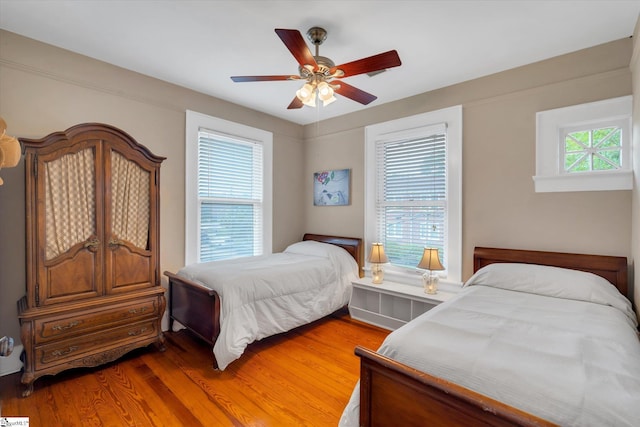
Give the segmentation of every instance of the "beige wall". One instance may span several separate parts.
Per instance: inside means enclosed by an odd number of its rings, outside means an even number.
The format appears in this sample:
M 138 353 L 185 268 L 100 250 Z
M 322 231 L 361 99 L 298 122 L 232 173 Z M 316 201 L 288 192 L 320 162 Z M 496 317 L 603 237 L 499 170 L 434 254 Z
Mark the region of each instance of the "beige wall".
M 354 174 L 352 185 L 353 203 L 348 207 L 312 207 L 310 180 L 307 188 L 306 209 L 306 228 L 324 232 L 339 229 L 341 233 L 359 237 L 363 236 L 363 220 L 364 127 L 370 124 L 462 104 L 463 111 L 463 280 L 471 276 L 473 247 L 481 245 L 514 248 L 608 254 L 631 257 L 631 191 L 552 193 L 535 193 L 532 177 L 535 172 L 535 115 L 538 111 L 631 94 L 631 77 L 629 66 L 632 45 L 631 38 L 618 41 L 445 88 L 338 118 L 305 127 L 306 177 L 320 169 L 338 167 L 352 167 Z
M 124 130 L 156 154 L 167 157 L 161 168 L 161 270 L 175 271 L 184 264 L 184 160 L 185 110 L 189 109 L 274 132 L 274 185 L 273 248 L 277 251 L 301 237 L 304 227 L 301 211 L 304 205 L 302 181 L 304 156 L 302 140 L 302 127 L 282 120 L 82 56 L 6 32 L 0 32 L 0 115 L 8 122 L 8 134 L 19 137 L 40 138 L 54 131 L 64 130 L 76 124 L 87 122 L 107 123 Z M 17 168 L 0 170 L 5 183 L 0 190 L 0 335 L 19 336 L 16 302 L 25 292 L 24 167 L 22 162 Z
M 640 273 L 635 271 L 635 259 L 640 259 L 640 39 L 640 16 L 635 27 L 633 41 L 633 53 L 630 65 L 632 73 L 633 103 L 633 153 L 634 185 L 632 201 L 631 236 L 632 247 L 631 250 L 633 261 L 633 281 L 634 289 L 633 298 L 636 309 L 640 303 Z

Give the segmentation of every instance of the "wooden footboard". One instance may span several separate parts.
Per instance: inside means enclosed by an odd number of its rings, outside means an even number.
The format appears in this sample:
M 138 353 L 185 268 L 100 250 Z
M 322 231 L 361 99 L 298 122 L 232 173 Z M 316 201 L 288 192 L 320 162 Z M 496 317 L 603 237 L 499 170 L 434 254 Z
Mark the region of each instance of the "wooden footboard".
M 177 321 L 193 333 L 211 345 L 214 344 L 220 332 L 219 314 L 220 310 L 220 298 L 217 292 L 165 270 L 164 274 L 169 278 L 169 330 L 172 330 L 173 322 Z
M 368 427 L 373 426 L 453 426 L 553 426 L 554 424 L 440 378 L 429 375 L 367 349 L 357 346 L 354 353 L 361 358 L 360 397 L 360 426 Z

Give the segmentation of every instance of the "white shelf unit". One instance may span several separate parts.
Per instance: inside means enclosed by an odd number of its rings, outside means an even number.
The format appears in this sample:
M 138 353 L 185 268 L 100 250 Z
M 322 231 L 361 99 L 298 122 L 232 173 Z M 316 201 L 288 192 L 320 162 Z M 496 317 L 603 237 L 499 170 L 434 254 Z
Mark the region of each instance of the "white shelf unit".
M 385 281 L 381 284 L 373 284 L 370 278 L 363 278 L 352 282 L 353 286 L 351 298 L 349 304 L 349 312 L 351 317 L 392 331 L 396 329 L 441 303 L 453 297 L 454 293 L 439 291 L 434 295 L 426 294 L 422 287 L 407 285 Z

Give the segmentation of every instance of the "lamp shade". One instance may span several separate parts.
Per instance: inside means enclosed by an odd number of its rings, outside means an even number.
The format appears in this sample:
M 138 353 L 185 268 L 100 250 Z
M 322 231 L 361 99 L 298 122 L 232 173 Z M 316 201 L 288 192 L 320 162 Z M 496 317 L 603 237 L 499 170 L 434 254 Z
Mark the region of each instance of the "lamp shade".
M 21 149 L 19 141 L 16 138 L 6 135 L 6 122 L 0 117 L 0 169 L 3 168 L 15 167 L 19 162 L 21 155 Z M 0 177 L 0 185 L 3 185 L 3 181 Z
M 20 159 L 21 155 L 21 149 L 19 141 L 16 138 L 5 135 L 0 136 L 0 168 L 15 167 L 18 163 Z
M 438 249 L 436 248 L 425 248 L 423 254 L 422 258 L 419 263 L 417 267 L 423 269 L 432 271 L 435 270 L 444 270 L 444 269 L 439 258 Z
M 323 81 L 317 85 L 318 95 L 318 96 L 321 100 L 325 101 L 332 97 L 334 92 L 327 82 Z
M 368 261 L 371 263 L 385 263 L 389 262 L 384 250 L 382 243 L 373 243 L 371 249 L 370 256 L 369 254 Z
M 305 83 L 303 87 L 296 92 L 296 95 L 299 100 L 303 102 L 303 104 L 313 107 L 317 106 L 315 102 L 316 96 L 316 89 L 315 85 L 311 85 L 310 83 Z

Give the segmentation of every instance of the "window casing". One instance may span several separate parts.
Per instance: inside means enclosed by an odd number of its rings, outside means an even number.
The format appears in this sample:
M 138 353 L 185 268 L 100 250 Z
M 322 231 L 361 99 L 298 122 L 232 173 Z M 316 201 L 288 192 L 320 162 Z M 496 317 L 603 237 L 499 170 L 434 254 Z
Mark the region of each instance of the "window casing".
M 440 273 L 444 282 L 459 284 L 461 280 L 461 200 L 462 108 L 459 106 L 370 126 L 366 130 L 366 141 L 365 240 L 369 249 L 372 242 L 382 242 L 391 263 L 385 266 L 385 277 L 394 281 L 419 285 L 422 271 L 416 269 L 425 247 L 438 247 L 445 271 Z
M 536 192 L 623 190 L 633 189 L 633 177 L 631 155 L 631 126 L 632 96 L 627 96 L 539 112 L 536 116 L 536 174 L 533 178 Z
M 271 194 L 272 134 L 261 130 L 215 118 L 187 110 L 186 155 L 186 221 L 185 260 L 187 264 L 239 257 L 271 253 Z

